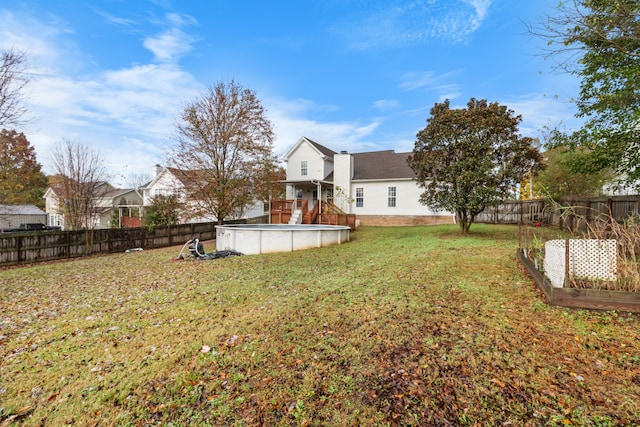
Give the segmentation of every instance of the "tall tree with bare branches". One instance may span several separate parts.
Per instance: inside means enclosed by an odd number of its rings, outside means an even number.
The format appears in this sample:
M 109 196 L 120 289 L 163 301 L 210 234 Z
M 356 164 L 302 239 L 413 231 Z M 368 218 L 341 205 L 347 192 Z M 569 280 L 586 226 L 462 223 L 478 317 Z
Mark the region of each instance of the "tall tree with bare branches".
M 105 195 L 112 187 L 107 183 L 108 175 L 103 160 L 99 152 L 89 146 L 67 140 L 63 140 L 51 149 L 51 167 L 57 176 L 58 190 L 56 194 L 64 216 L 66 230 L 76 230 L 84 228 L 92 228 L 93 221 L 98 212 L 99 207 L 96 202 Z
M 177 127 L 177 145 L 169 155 L 169 163 L 182 173 L 182 180 L 187 186 L 187 202 L 196 216 L 213 215 L 220 222 L 235 216 L 247 205 L 261 198 L 256 192 L 258 185 L 276 165 L 272 147 L 274 135 L 271 122 L 266 117 L 265 110 L 254 92 L 232 81 L 228 83 L 221 82 L 209 88 L 200 96 L 186 105 L 181 115 L 181 120 Z
M 23 117 L 27 111 L 24 101 L 23 90 L 30 80 L 26 72 L 27 60 L 27 54 L 23 52 L 10 49 L 0 53 L 0 127 L 15 127 L 24 123 Z

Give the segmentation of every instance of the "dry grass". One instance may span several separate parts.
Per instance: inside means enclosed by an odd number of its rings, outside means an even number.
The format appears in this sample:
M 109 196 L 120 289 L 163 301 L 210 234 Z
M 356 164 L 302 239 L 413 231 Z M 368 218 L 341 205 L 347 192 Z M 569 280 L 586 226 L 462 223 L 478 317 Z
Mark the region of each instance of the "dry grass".
M 477 225 L 469 237 L 460 237 L 455 227 L 361 228 L 346 245 L 290 253 L 240 257 L 211 261 L 173 261 L 180 247 L 40 265 L 0 272 L 0 425 L 235 425 L 240 426 L 373 425 L 571 425 L 616 426 L 640 424 L 640 322 L 638 316 L 613 312 L 592 312 L 549 307 L 515 261 L 517 228 Z
M 544 258 L 544 243 L 549 240 L 556 239 L 590 239 L 605 240 L 612 239 L 616 240 L 617 253 L 616 266 L 616 280 L 610 281 L 570 277 L 569 287 L 585 288 L 633 292 L 640 292 L 640 216 L 631 216 L 621 223 L 614 220 L 610 214 L 604 214 L 588 220 L 584 215 L 579 215 L 574 208 L 555 204 L 552 211 L 560 215 L 561 222 L 582 226 L 586 230 L 581 232 L 578 228 L 571 230 L 559 230 L 554 228 L 522 226 L 519 231 L 521 235 L 521 246 L 527 250 L 528 257 L 537 264 L 541 271 Z

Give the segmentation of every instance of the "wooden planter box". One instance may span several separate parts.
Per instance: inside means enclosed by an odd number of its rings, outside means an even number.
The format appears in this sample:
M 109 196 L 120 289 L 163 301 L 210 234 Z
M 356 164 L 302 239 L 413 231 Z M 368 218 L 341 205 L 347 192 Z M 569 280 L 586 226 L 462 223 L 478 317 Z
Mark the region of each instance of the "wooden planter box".
M 602 310 L 615 310 L 633 312 L 640 312 L 640 293 L 636 292 L 610 291 L 606 290 L 586 289 L 564 288 L 554 288 L 545 277 L 524 254 L 522 250 L 518 248 L 517 256 L 520 261 L 534 280 L 539 289 L 543 291 L 550 304 L 560 306 L 575 308 L 580 308 Z

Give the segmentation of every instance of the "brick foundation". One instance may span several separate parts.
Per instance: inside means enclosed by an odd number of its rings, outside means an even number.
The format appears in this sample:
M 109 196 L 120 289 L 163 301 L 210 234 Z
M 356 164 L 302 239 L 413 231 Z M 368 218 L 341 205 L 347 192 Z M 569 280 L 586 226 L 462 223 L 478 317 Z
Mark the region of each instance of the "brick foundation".
M 356 224 L 362 226 L 403 226 L 426 225 L 453 224 L 454 220 L 452 215 L 448 215 L 444 216 L 440 215 L 421 216 L 411 215 L 356 215 Z

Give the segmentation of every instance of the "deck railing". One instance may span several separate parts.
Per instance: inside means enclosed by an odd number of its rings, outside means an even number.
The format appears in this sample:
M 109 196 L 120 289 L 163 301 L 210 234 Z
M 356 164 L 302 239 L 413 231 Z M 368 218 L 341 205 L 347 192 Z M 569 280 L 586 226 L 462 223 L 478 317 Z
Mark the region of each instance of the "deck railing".
M 310 212 L 308 209 L 308 200 L 304 199 L 299 199 L 295 200 L 271 200 L 271 224 L 287 224 L 295 208 L 302 211 L 302 224 L 309 224 L 345 225 L 355 230 L 355 214 L 346 214 L 331 202 L 318 202 Z

